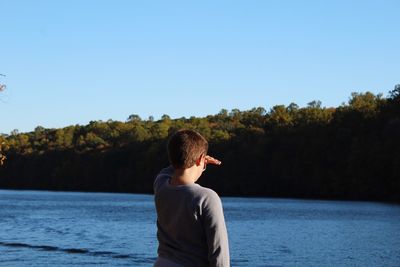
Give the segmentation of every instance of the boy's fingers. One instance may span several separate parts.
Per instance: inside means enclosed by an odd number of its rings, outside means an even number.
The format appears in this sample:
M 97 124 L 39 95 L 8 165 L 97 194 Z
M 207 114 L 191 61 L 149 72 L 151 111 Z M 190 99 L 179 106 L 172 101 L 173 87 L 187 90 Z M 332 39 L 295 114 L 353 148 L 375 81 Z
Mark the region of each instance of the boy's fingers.
M 222 162 L 210 156 L 206 156 L 206 162 L 207 164 L 211 164 L 220 165 L 221 163 Z

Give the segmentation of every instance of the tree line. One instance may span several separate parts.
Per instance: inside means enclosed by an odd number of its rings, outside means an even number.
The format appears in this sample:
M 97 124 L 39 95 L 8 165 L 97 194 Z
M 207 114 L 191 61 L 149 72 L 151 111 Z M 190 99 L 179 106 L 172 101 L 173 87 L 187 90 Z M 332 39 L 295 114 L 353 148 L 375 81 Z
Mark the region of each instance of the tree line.
M 87 125 L 77 125 L 56 129 L 49 129 L 39 126 L 32 132 L 20 133 L 16 130 L 0 136 L 1 151 L 7 155 L 5 163 L 0 169 L 0 188 L 119 192 L 152 193 L 152 184 L 155 176 L 160 169 L 168 164 L 166 145 L 169 136 L 179 129 L 185 128 L 197 130 L 210 141 L 210 154 L 223 161 L 222 167 L 209 167 L 198 183 L 212 188 L 222 195 L 367 200 L 400 201 L 400 85 L 396 85 L 394 89 L 385 97 L 371 93 L 352 93 L 347 103 L 331 108 L 323 107 L 319 101 L 312 101 L 305 107 L 300 107 L 294 103 L 287 105 L 276 105 L 269 110 L 259 107 L 244 111 L 234 109 L 229 111 L 224 109 L 217 114 L 208 116 L 172 119 L 167 115 L 156 121 L 151 117 L 145 120 L 134 114 L 129 116 L 126 121 L 92 121 Z
M 3 153 L 2 155 L 1 144 L 0 147 L 0 166 L 2 166 L 3 165 L 6 158 L 6 157 Z M 0 92 L 4 91 L 6 87 L 6 85 L 1 83 L 0 84 Z M 0 77 L 5 77 L 5 75 L 0 73 Z

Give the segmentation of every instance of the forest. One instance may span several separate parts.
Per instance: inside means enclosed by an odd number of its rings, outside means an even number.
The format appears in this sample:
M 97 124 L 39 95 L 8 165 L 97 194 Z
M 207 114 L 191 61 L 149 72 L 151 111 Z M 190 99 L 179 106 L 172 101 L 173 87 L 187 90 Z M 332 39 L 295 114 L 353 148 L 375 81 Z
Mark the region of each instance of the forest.
M 221 110 L 218 114 L 198 117 L 172 119 L 166 114 L 159 121 L 151 117 L 144 119 L 135 114 L 130 115 L 125 122 L 117 121 L 92 121 L 86 125 L 74 125 L 57 129 L 49 129 L 38 126 L 31 132 L 20 133 L 16 130 L 0 136 L 1 153 L 6 156 L 0 169 L 0 189 L 25 189 L 109 192 L 151 193 L 154 179 L 159 170 L 168 165 L 166 146 L 168 137 L 179 129 L 185 128 L 197 130 L 209 140 L 210 145 L 209 154 L 221 160 L 223 165 L 216 167 L 210 166 L 199 180 L 199 184 L 209 187 L 223 196 L 251 196 L 326 199 L 371 200 L 400 202 L 400 85 L 396 85 L 385 98 L 382 94 L 376 95 L 370 92 L 352 93 L 347 102 L 337 107 L 323 107 L 320 101 L 313 101 L 303 108 L 295 104 L 274 106 L 269 110 L 259 106 L 249 110 Z

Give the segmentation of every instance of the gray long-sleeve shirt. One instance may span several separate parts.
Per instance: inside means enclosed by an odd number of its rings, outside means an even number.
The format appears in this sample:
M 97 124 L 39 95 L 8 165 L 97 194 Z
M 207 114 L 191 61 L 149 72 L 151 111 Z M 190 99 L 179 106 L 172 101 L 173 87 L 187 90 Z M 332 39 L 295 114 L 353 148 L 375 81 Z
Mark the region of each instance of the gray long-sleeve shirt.
M 230 266 L 228 239 L 221 201 L 217 193 L 210 189 L 194 184 L 173 186 L 169 182 L 174 170 L 171 166 L 162 170 L 158 175 L 154 183 L 155 202 L 157 213 L 157 237 L 159 242 L 158 253 L 159 257 L 161 257 L 184 266 L 212 266 L 225 267 Z

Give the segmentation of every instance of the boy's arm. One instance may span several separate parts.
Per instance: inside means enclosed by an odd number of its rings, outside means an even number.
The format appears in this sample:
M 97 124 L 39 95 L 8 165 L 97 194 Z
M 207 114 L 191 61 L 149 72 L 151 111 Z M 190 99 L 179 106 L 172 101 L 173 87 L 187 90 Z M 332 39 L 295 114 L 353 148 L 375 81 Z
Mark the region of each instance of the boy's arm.
M 230 266 L 229 248 L 227 232 L 226 226 L 224 218 L 221 200 L 217 194 L 214 192 L 208 198 L 205 206 L 203 211 L 204 213 L 204 220 L 203 220 L 207 243 L 208 245 L 208 257 L 210 266 L 215 267 L 226 267 Z
M 173 169 L 172 165 L 161 170 L 159 174 L 157 176 L 153 184 L 154 193 L 155 192 L 157 192 L 158 188 L 165 182 L 166 182 L 167 179 L 171 178 L 174 172 L 174 167 Z

